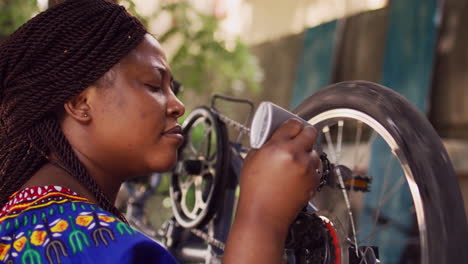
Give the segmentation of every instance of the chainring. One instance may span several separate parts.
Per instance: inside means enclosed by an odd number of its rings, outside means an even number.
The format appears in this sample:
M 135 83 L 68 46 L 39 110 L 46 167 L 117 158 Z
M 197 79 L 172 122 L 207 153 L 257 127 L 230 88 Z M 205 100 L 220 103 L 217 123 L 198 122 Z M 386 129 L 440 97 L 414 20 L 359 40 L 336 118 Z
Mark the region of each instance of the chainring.
M 218 195 L 222 194 L 225 183 L 224 178 L 226 174 L 228 157 L 228 143 L 226 127 L 211 110 L 205 107 L 200 107 L 193 110 L 183 124 L 183 134 L 185 139 L 184 143 L 179 150 L 178 161 L 171 175 L 170 195 L 172 204 L 172 208 L 174 216 L 178 224 L 185 228 L 193 228 L 202 226 L 211 220 L 218 207 L 216 203 Z

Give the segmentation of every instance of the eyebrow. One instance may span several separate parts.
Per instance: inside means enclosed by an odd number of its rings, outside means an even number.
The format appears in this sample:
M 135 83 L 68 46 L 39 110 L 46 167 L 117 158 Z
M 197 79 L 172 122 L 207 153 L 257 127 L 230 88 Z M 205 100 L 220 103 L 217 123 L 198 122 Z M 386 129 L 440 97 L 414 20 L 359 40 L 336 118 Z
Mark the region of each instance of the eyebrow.
M 158 66 L 154 66 L 154 68 L 156 68 L 161 76 L 162 77 L 163 77 L 168 74 L 170 75 L 170 80 L 172 83 L 173 79 L 172 72 L 169 71 L 165 68 Z
M 154 66 L 154 68 L 156 68 L 161 76 L 161 80 L 166 74 L 170 74 L 170 88 L 177 94 L 179 90 L 181 85 L 180 82 L 179 82 L 173 78 L 172 72 L 169 71 L 165 68 L 158 66 Z
M 161 79 L 163 78 L 166 73 L 166 70 L 163 68 L 159 67 L 155 66 L 157 67 L 152 67 L 155 68 L 157 71 L 159 76 L 157 76 Z

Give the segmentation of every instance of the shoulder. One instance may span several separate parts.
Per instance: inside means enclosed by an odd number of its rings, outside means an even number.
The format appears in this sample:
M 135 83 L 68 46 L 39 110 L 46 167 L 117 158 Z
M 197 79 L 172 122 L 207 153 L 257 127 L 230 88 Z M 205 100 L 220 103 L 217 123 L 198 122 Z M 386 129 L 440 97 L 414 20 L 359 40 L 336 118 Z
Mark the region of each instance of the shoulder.
M 133 228 L 119 220 L 113 215 L 97 206 L 86 201 L 69 198 L 46 202 L 40 206 L 24 210 L 20 213 L 3 219 L 0 225 L 0 262 L 11 263 L 153 263 L 175 263 L 173 257 L 161 246 Z M 26 257 L 30 262 L 24 262 Z

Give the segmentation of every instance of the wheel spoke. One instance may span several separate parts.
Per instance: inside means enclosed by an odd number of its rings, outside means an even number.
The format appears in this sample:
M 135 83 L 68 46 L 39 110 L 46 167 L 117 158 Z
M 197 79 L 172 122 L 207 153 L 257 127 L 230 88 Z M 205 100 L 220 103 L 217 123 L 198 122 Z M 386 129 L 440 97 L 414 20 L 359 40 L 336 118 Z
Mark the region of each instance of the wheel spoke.
M 183 190 L 188 190 L 193 183 L 194 181 L 193 176 L 187 175 L 187 177 L 185 181 L 182 180 L 182 177 L 178 177 L 180 189 Z
M 393 195 L 399 191 L 406 181 L 405 177 L 402 174 L 399 180 L 390 190 L 383 198 L 379 204 L 380 207 L 384 206 L 392 197 L 393 199 Z
M 363 252 L 359 255 L 363 257 L 361 259 L 359 263 L 360 264 L 368 264 L 367 261 L 366 255 L 368 251 L 370 248 L 371 247 L 366 247 L 364 251 L 365 252 Z
M 336 157 L 336 161 L 335 161 L 338 165 L 340 162 L 341 154 L 342 150 L 342 146 L 343 132 L 344 121 L 343 120 L 339 120 L 338 123 L 338 127 L 337 142 Z
M 187 200 L 188 188 L 186 189 L 181 189 L 182 197 L 180 203 L 181 208 L 185 215 L 191 218 L 192 218 L 191 210 L 187 207 Z
M 374 223 L 373 228 L 371 234 L 375 234 L 377 229 L 378 221 L 379 221 L 382 210 L 382 209 L 386 204 L 389 201 L 394 197 L 394 194 L 396 194 L 406 182 L 406 178 L 402 175 L 401 176 L 396 183 L 387 191 L 388 184 L 389 182 L 387 179 L 391 178 L 389 177 L 384 177 L 384 182 L 382 186 L 381 196 L 378 203 L 375 214 L 374 219 Z M 391 173 L 394 163 L 395 159 L 393 158 L 391 162 L 387 163 L 387 165 L 385 171 L 386 171 L 385 175 L 389 175 Z
M 325 135 L 325 136 L 327 143 L 328 153 L 330 156 L 331 161 L 334 163 L 336 163 L 336 156 L 333 144 L 330 133 L 330 129 L 329 126 L 325 126 L 322 130 L 322 131 Z
M 372 146 L 378 135 L 378 133 L 376 131 L 372 130 L 371 134 L 365 148 L 366 151 L 370 153 L 372 148 Z M 360 164 L 362 163 L 365 156 L 366 155 L 361 155 L 363 156 L 360 156 L 357 163 Z
M 195 201 L 194 212 L 197 212 L 199 208 L 201 210 L 202 210 L 206 208 L 206 203 L 203 199 L 203 193 L 202 182 L 203 180 L 201 176 L 195 180 Z
M 380 192 L 380 197 L 376 210 L 375 217 L 374 215 L 375 220 L 373 225 L 371 233 L 373 233 L 376 228 L 377 228 L 378 220 L 380 216 L 382 206 L 381 203 L 382 200 L 386 191 L 388 184 L 389 177 L 386 176 L 391 174 L 389 173 L 391 172 L 394 159 L 392 159 L 392 161 L 386 164 L 383 176 L 383 181 L 382 188 Z
M 358 157 L 360 157 L 360 147 L 362 131 L 362 127 L 363 123 L 361 121 L 357 121 L 356 133 L 355 138 L 354 147 L 355 145 L 356 152 L 353 158 L 353 171 L 356 171 L 358 168 Z
M 344 198 L 348 213 L 349 218 L 351 225 L 354 243 L 356 244 L 356 254 L 358 254 L 358 246 L 356 234 L 356 230 L 354 221 L 353 214 L 351 209 L 351 205 L 349 199 L 344 183 L 343 178 L 341 174 L 341 172 L 338 168 L 334 171 L 336 171 L 338 178 L 341 191 L 342 191 L 343 197 Z
M 392 226 L 399 228 L 399 229 L 404 231 L 407 232 L 406 228 L 400 223 L 390 218 L 386 217 L 384 218 L 388 221 L 384 224 L 382 224 L 377 228 L 371 233 L 363 239 L 359 241 L 359 243 L 364 244 L 369 243 L 374 236 L 378 233 L 391 227 Z
M 384 230 L 388 228 L 390 224 L 388 223 L 381 225 L 377 228 L 373 230 L 370 234 L 363 239 L 360 240 L 359 243 L 362 244 L 368 243 L 377 233 Z
M 358 160 L 358 157 L 360 157 L 360 147 L 362 131 L 362 124 L 364 124 L 360 121 L 357 121 L 356 129 L 357 129 L 355 137 L 354 147 L 355 149 L 355 153 L 353 159 L 353 167 L 352 171 L 357 172 L 359 167 L 357 160 Z M 356 178 L 352 177 L 351 184 L 351 186 L 355 186 L 355 179 Z
M 338 123 L 337 143 L 337 147 L 336 152 L 333 143 L 331 136 L 330 129 L 328 125 L 323 128 L 322 131 L 324 134 L 327 142 L 327 146 L 330 157 L 332 161 L 335 165 L 339 165 L 339 161 L 341 157 L 342 146 L 343 134 L 344 121 L 339 119 Z M 351 205 L 348 194 L 345 187 L 343 177 L 340 170 L 337 168 L 335 169 L 339 184 L 340 188 L 344 199 L 348 216 L 351 226 L 354 243 L 357 245 L 356 228 L 355 226 L 353 214 L 351 209 Z M 356 248 L 356 255 L 357 253 L 357 246 Z

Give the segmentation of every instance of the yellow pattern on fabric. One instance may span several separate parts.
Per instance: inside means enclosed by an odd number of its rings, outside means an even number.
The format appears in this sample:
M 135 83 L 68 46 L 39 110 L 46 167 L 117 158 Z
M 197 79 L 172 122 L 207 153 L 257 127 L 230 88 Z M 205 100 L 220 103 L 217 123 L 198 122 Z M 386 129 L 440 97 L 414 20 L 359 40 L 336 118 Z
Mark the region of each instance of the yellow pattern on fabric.
M 12 245 L 0 243 L 0 260 L 4 260 L 11 246 Z
M 13 247 L 14 247 L 16 251 L 21 252 L 24 247 L 26 244 L 27 240 L 25 236 L 22 236 L 13 243 Z
M 116 219 L 114 217 L 99 215 L 98 218 L 103 221 L 106 222 L 111 223 L 109 222 L 114 222 Z
M 34 231 L 33 232 L 31 236 L 31 244 L 38 246 L 42 245 L 43 244 L 45 240 L 47 235 L 46 231 L 36 231 L 38 230 Z
M 65 231 L 68 227 L 69 226 L 68 222 L 64 220 L 60 220 L 56 225 L 51 228 L 51 231 L 54 232 L 61 232 Z
M 11 207 L 10 210 L 11 211 L 17 210 L 18 209 L 22 209 L 30 206 L 37 202 L 39 200 L 47 198 L 51 196 L 53 196 L 57 195 L 66 197 L 71 199 L 83 201 L 87 201 L 87 199 L 85 198 L 73 195 L 66 194 L 59 192 L 50 192 L 43 196 L 40 196 L 40 197 L 36 199 L 31 201 L 31 202 L 19 204 Z
M 5 216 L 0 218 L 0 224 L 5 220 L 16 217 L 16 216 L 20 215 L 20 214 L 30 210 L 33 209 L 44 207 L 55 203 L 56 204 L 60 204 L 68 202 L 77 203 L 81 203 L 92 204 L 91 202 L 81 201 L 76 201 L 68 199 L 63 199 L 65 200 L 57 201 L 51 201 L 47 203 L 39 205 L 28 207 L 30 208 L 27 208 L 18 214 L 10 215 Z
M 94 217 L 86 215 L 88 216 L 78 216 L 76 219 L 76 224 L 78 224 L 78 225 L 87 227 L 93 220 L 93 218 Z

